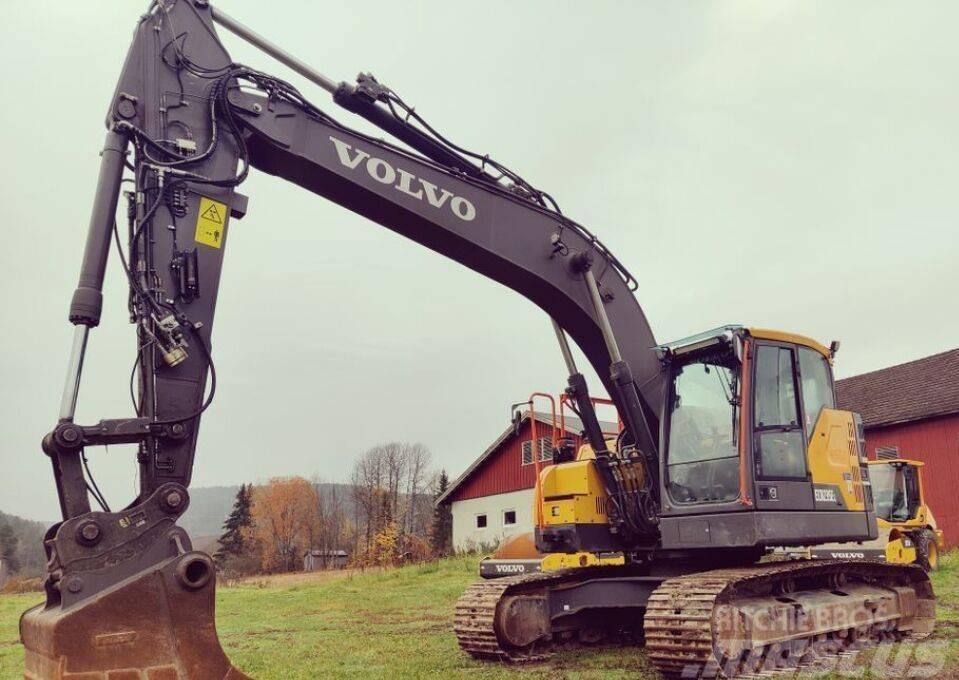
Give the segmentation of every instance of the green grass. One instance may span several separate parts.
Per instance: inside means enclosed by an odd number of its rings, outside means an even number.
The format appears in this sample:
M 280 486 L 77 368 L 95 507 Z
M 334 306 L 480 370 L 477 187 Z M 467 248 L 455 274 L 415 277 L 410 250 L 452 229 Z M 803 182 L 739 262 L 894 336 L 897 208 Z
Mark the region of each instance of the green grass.
M 549 663 L 519 668 L 473 661 L 459 651 L 451 630 L 451 607 L 466 586 L 476 578 L 477 562 L 474 558 L 456 558 L 436 563 L 376 573 L 341 575 L 330 578 L 281 578 L 274 582 L 252 582 L 218 591 L 217 623 L 223 644 L 236 666 L 259 680 L 329 677 L 419 678 L 434 677 L 463 678 L 635 678 L 650 680 L 660 677 L 652 670 L 641 648 L 592 648 L 583 652 L 559 652 Z M 943 557 L 941 570 L 933 577 L 939 601 L 939 624 L 933 639 L 942 643 L 951 673 L 959 673 L 959 552 Z M 16 637 L 19 613 L 39 599 L 37 594 L 0 596 L 0 678 L 20 678 L 23 654 Z M 872 656 L 861 655 L 857 665 L 868 662 Z M 836 673 L 822 678 L 843 677 Z M 867 673 L 864 678 L 882 677 Z
M 19 641 L 18 623 L 20 614 L 26 609 L 36 604 L 43 599 L 38 592 L 24 595 L 0 595 L 0 678 L 22 678 L 23 651 Z
M 242 586 L 222 591 L 217 617 L 221 639 L 236 666 L 259 680 L 318 677 L 323 676 L 418 678 L 434 677 L 515 678 L 518 671 L 505 666 L 474 661 L 459 651 L 451 629 L 452 605 L 479 571 L 476 558 L 455 558 L 437 563 L 375 573 L 357 574 L 315 585 L 306 583 L 262 589 L 255 586 Z M 520 674 L 528 678 L 625 678 L 650 669 L 643 655 L 635 650 L 609 649 L 575 659 L 570 655 L 559 655 L 553 663 L 524 669 Z M 249 616 L 252 611 L 262 612 L 261 616 Z

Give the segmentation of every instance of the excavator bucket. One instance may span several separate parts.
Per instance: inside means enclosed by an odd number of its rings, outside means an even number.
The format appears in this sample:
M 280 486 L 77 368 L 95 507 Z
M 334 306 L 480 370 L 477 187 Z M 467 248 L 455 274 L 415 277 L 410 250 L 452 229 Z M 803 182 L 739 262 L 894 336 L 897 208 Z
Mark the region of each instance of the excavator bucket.
M 24 613 L 20 622 L 20 635 L 26 651 L 24 677 L 28 680 L 242 680 L 248 677 L 233 667 L 220 646 L 214 622 L 215 580 L 213 562 L 206 553 L 188 552 L 135 575 L 73 606 L 65 606 L 61 603 L 40 605 Z M 69 590 L 84 587 L 78 580 L 68 580 L 61 586 Z

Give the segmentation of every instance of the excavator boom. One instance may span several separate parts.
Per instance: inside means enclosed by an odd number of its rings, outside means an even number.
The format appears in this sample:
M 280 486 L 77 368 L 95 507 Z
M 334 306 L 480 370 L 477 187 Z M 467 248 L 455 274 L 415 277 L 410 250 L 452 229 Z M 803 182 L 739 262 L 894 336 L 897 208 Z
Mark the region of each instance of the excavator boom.
M 391 117 L 391 128 L 411 144 L 457 166 L 448 166 L 346 127 L 310 103 L 288 83 L 232 62 L 216 36 L 212 9 L 204 1 L 157 2 L 139 25 L 108 115 L 108 133 L 80 281 L 69 312 L 83 347 L 88 329 L 99 324 L 103 278 L 127 149 L 135 150 L 137 190 L 132 198 L 130 259 L 131 273 L 131 309 L 143 342 L 155 349 L 140 354 L 141 391 L 136 422 L 115 423 L 52 432 L 47 449 L 63 451 L 89 444 L 151 439 L 142 457 L 142 499 L 166 481 L 189 485 L 206 380 L 212 363 L 208 353 L 221 267 L 232 221 L 245 215 L 247 200 L 234 190 L 252 167 L 288 180 L 370 219 L 519 292 L 541 307 L 576 341 L 617 398 L 630 383 L 630 399 L 620 399 L 620 411 L 632 414 L 636 443 L 652 455 L 662 382 L 651 329 L 632 291 L 636 282 L 594 235 L 531 194 L 528 185 L 498 181 L 448 151 L 436 153 L 437 141 L 370 99 L 391 92 L 366 75 L 358 88 L 341 83 L 335 90 L 336 101 L 375 120 Z M 70 370 L 60 424 L 72 422 L 80 370 Z M 84 510 L 85 491 L 75 495 L 76 508 L 65 508 L 65 518 Z M 602 303 L 598 306 L 583 278 L 588 272 Z M 619 362 L 618 384 L 611 374 L 610 365 Z M 61 480 L 73 469 L 62 460 Z M 82 352 L 70 364 L 82 366 Z

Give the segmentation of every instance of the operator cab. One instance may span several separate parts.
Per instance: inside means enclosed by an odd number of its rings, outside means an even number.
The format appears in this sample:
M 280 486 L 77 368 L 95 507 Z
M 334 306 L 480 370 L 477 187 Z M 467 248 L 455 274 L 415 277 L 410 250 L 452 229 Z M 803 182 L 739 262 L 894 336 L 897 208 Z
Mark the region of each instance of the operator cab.
M 660 491 L 662 545 L 707 547 L 720 533 L 734 544 L 769 545 L 780 543 L 810 544 L 828 540 L 860 540 L 876 533 L 860 421 L 857 414 L 836 410 L 831 363 L 839 344 L 826 347 L 806 337 L 787 333 L 729 325 L 655 348 L 668 375 L 660 436 L 662 478 Z
M 637 466 L 625 451 L 612 454 L 611 462 L 580 459 L 546 468 L 540 477 L 542 519 L 537 544 L 543 552 L 676 550 L 721 550 L 746 556 L 771 546 L 799 546 L 875 539 L 878 533 L 870 488 L 861 420 L 857 414 L 836 409 L 831 364 L 837 345 L 826 347 L 804 336 L 738 326 L 727 326 L 655 348 L 667 379 L 660 418 L 658 494 L 658 537 L 625 538 L 609 512 L 611 494 L 617 494 L 615 511 L 627 512 L 635 490 L 646 483 L 626 475 Z M 616 467 L 617 476 L 610 480 L 603 477 L 604 468 Z
M 874 498 L 877 518 L 892 523 L 906 522 L 917 517 L 922 501 L 919 478 L 918 464 L 904 461 L 870 465 L 870 476 Z

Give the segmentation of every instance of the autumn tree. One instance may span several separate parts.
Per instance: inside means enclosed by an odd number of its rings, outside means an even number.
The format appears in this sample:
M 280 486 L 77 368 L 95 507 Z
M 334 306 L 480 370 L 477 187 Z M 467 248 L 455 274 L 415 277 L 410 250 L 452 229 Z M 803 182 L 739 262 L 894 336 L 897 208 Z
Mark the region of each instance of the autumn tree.
M 355 525 L 359 531 L 362 526 L 362 548 L 367 549 L 371 546 L 373 538 L 377 530 L 375 523 L 375 518 L 382 504 L 381 497 L 384 485 L 384 468 L 381 450 L 376 446 L 363 454 L 354 465 L 352 473 L 352 498 L 355 511 Z
M 406 504 L 404 516 L 405 531 L 410 534 L 417 535 L 426 535 L 431 511 L 431 499 L 426 492 L 429 479 L 429 471 L 432 461 L 431 453 L 425 446 L 419 443 L 408 445 L 406 456 Z
M 338 489 L 336 484 L 323 484 L 314 480 L 320 500 L 320 510 L 321 522 L 320 533 L 312 546 L 326 550 L 341 549 L 348 545 L 348 534 L 350 527 L 350 523 L 346 514 L 344 503 L 344 493 Z
M 314 477 L 311 482 L 315 491 L 317 502 L 314 520 L 306 524 L 308 549 L 331 550 L 342 549 L 347 544 L 347 536 L 349 525 L 343 502 L 343 494 L 337 490 L 337 484 L 325 484 L 318 478 Z
M 400 540 L 400 536 L 397 523 L 391 520 L 378 531 L 368 552 L 366 564 L 370 566 L 390 566 L 396 563 L 398 559 L 398 548 Z
M 313 547 L 310 543 L 318 532 L 320 523 L 318 494 L 315 486 L 302 477 L 273 478 L 266 485 L 254 486 L 252 493 L 252 514 L 253 524 L 251 536 L 259 551 L 262 568 L 267 571 L 293 571 L 305 552 Z
M 431 513 L 431 500 L 428 493 L 431 459 L 430 451 L 421 443 L 386 442 L 368 449 L 354 465 L 352 476 L 352 497 L 358 549 L 369 550 L 377 536 L 391 520 L 396 522 L 400 539 L 408 535 L 427 536 Z

